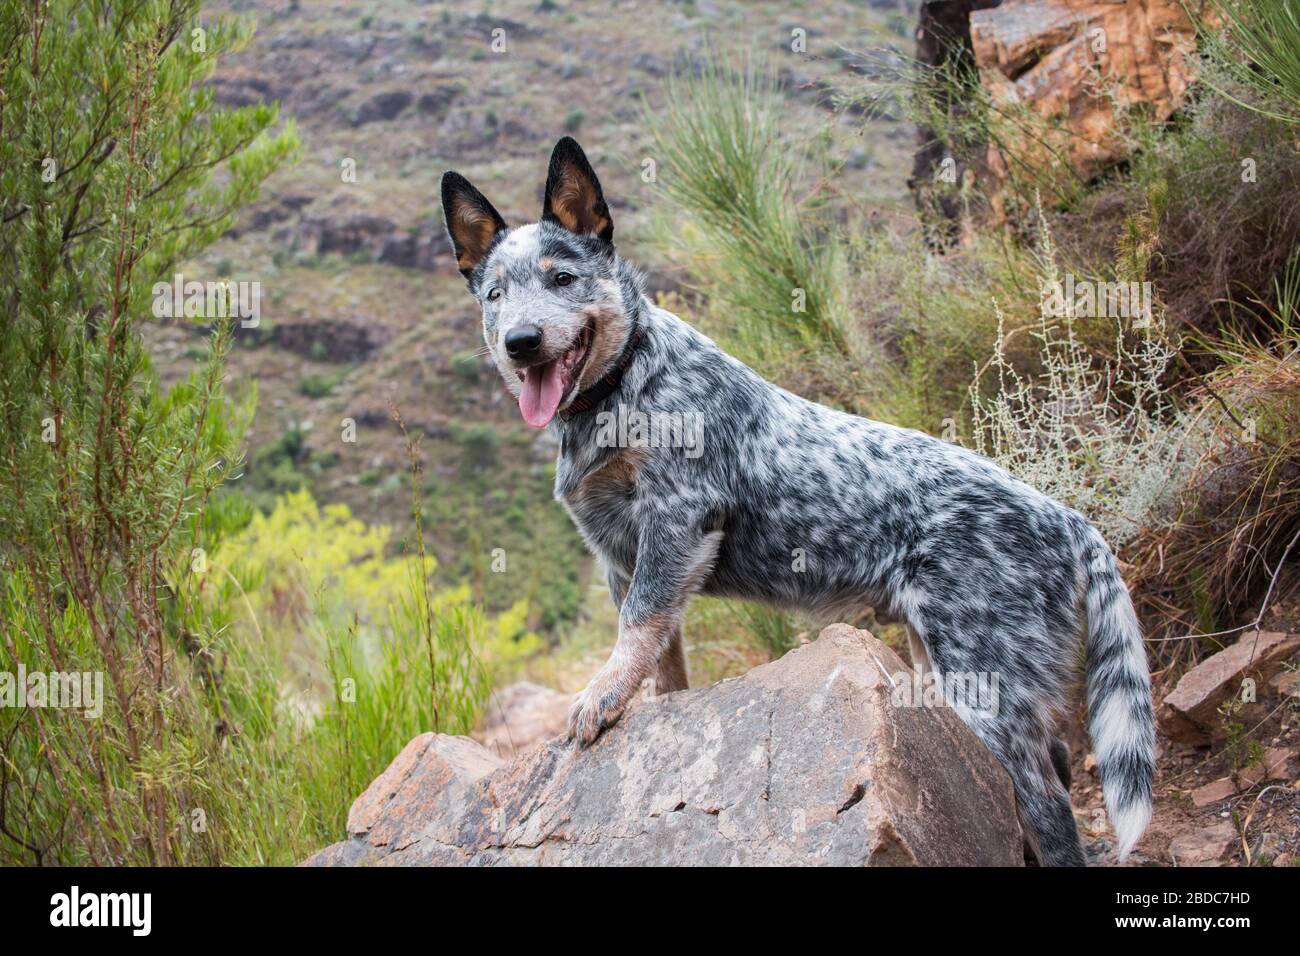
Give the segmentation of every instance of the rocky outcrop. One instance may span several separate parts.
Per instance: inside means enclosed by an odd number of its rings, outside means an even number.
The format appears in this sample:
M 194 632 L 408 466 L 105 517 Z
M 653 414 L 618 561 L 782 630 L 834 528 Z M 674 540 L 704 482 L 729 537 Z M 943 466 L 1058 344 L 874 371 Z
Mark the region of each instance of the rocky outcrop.
M 354 213 L 348 214 L 328 213 L 302 217 L 298 232 L 300 245 L 309 252 L 320 255 L 332 254 L 341 255 L 351 255 L 361 252 L 369 253 L 397 229 L 396 223 L 385 217 L 366 213 Z
M 1189 744 L 1207 744 L 1225 735 L 1227 725 L 1219 708 L 1232 696 L 1249 703 L 1262 693 L 1268 679 L 1280 670 L 1284 661 L 1300 649 L 1300 634 L 1249 631 L 1233 644 L 1203 661 L 1182 676 L 1172 692 L 1164 698 L 1158 714 L 1162 731 L 1173 740 Z
M 894 653 L 867 633 L 836 624 L 815 641 L 733 680 L 638 702 L 586 751 L 558 738 L 508 763 L 470 739 L 427 733 L 413 740 L 351 808 L 347 839 L 312 856 L 308 865 L 521 864 L 1021 865 L 1024 851 L 1009 778 L 992 755 L 949 709 L 895 705 L 894 694 L 911 673 Z
M 1036 130 L 1013 146 L 1021 159 L 1042 157 L 1048 148 L 1067 156 L 1072 169 L 1085 179 L 1128 155 L 1129 146 L 1120 129 L 1120 108 L 1142 103 L 1157 121 L 1164 121 L 1182 105 L 1194 74 L 1196 43 L 1194 13 L 1209 13 L 1208 5 L 1194 0 L 1144 0 L 1138 3 L 1109 0 L 1006 0 L 993 8 L 973 11 L 970 18 L 971 41 L 982 80 L 996 101 L 1024 105 L 1043 118 L 1057 120 L 1046 144 L 1035 142 Z
M 955 0 L 923 0 L 919 14 L 916 59 L 942 76 L 975 70 L 991 103 L 997 127 L 990 143 L 969 138 L 962 123 L 953 121 L 952 131 L 921 129 L 910 185 L 920 209 L 928 217 L 935 245 L 944 245 L 958 237 L 958 219 L 967 204 L 957 188 L 971 176 L 981 182 L 991 201 L 990 218 L 997 223 L 1010 215 L 999 199 L 1013 168 L 1042 169 L 1084 182 L 1128 156 L 1132 139 L 1123 134 L 1123 111 L 1138 106 L 1160 123 L 1182 107 L 1196 70 L 1196 16 L 1213 23 L 1213 9 L 1203 0 Z M 938 114 L 963 119 L 967 106 L 960 88 L 941 81 L 930 90 Z M 1052 204 L 1063 199 L 1044 190 L 1043 200 Z M 1002 113 L 1015 121 L 997 122 Z
M 357 107 L 353 117 L 353 124 L 359 126 L 371 122 L 392 120 L 400 114 L 413 102 L 414 96 L 409 90 L 397 89 L 377 92 L 365 98 Z
M 269 342 L 280 348 L 317 361 L 336 362 L 361 362 L 392 339 L 392 331 L 388 326 L 358 315 L 351 318 L 324 318 L 307 321 L 291 321 L 279 322 L 265 329 L 260 329 L 259 342 Z
M 427 271 L 455 272 L 454 258 L 444 226 L 437 220 L 422 219 L 404 227 L 385 217 L 364 213 L 329 212 L 302 216 L 293 237 L 296 246 L 311 254 L 324 255 L 358 256 L 396 266 Z

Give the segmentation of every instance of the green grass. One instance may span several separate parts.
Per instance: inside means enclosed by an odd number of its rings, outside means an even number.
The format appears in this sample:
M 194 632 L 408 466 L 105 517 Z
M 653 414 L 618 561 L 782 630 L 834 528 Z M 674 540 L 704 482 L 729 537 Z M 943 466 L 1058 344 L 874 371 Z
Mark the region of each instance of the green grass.
M 346 373 L 341 371 L 333 373 L 311 373 L 304 376 L 299 383 L 299 394 L 311 398 L 324 398 L 333 394 L 339 383 Z
M 551 634 L 576 619 L 580 603 L 580 588 L 591 564 L 587 551 L 570 518 L 553 499 L 553 464 L 542 468 L 462 469 L 455 476 L 430 478 L 425 485 L 424 505 L 430 527 L 434 529 L 449 578 L 467 581 L 487 609 L 504 608 L 523 598 L 531 608 L 530 629 Z M 504 558 L 505 570 L 494 569 L 494 557 Z
M 1300 127 L 1300 0 L 1214 0 L 1214 8 L 1226 29 L 1222 31 L 1214 27 L 1202 28 L 1202 36 L 1212 53 L 1229 66 L 1233 79 L 1254 92 L 1254 98 L 1246 99 L 1225 84 L 1215 84 L 1215 91 L 1244 107 Z
M 809 147 L 788 141 L 780 128 L 781 101 L 769 71 L 759 62 L 736 67 L 727 60 L 707 57 L 698 73 L 676 77 L 669 83 L 664 108 L 645 114 L 656 145 L 657 179 L 672 208 L 665 221 L 659 245 L 689 269 L 692 284 L 709 296 L 711 311 L 742 355 L 761 364 L 792 348 L 826 350 L 846 359 L 853 356 L 845 303 L 841 295 L 844 261 L 841 246 L 819 217 L 821 205 L 817 191 L 800 186 L 801 158 Z

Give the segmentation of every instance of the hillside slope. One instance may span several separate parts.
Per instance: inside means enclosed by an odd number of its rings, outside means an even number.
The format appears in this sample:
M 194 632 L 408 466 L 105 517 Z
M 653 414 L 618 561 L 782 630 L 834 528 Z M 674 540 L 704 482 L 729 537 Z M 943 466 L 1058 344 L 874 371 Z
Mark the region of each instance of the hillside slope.
M 248 49 L 220 63 L 211 84 L 221 104 L 277 100 L 304 142 L 301 163 L 272 180 L 263 198 L 202 260 L 186 266 L 185 279 L 261 282 L 261 324 L 239 332 L 231 366 L 235 387 L 256 383 L 258 399 L 246 476 L 236 485 L 268 508 L 275 493 L 306 483 L 321 500 L 346 502 L 359 517 L 409 528 L 410 500 L 406 450 L 388 410 L 395 403 L 422 447 L 425 525 L 447 577 L 470 580 L 494 607 L 528 596 L 535 610 L 533 624 L 545 630 L 575 615 L 586 564 L 581 543 L 550 494 L 552 448 L 547 437 L 526 428 L 482 353 L 476 312 L 452 263 L 441 223 L 436 186 L 443 170 L 457 167 L 485 191 L 512 223 L 536 218 L 548 150 L 566 132 L 581 138 L 598 167 L 615 214 L 621 251 L 650 269 L 652 291 L 675 290 L 682 278 L 659 269 L 644 242 L 659 187 L 641 176 L 653 155 L 642 112 L 661 101 L 666 80 L 704 51 L 764 54 L 781 72 L 793 130 L 806 137 L 829 135 L 846 162 L 843 185 L 869 204 L 903 205 L 910 126 L 833 112 L 830 89 L 865 67 L 856 51 L 891 43 L 909 47 L 910 20 L 895 3 L 834 3 L 793 16 L 777 3 L 501 3 L 489 14 L 463 12 L 463 6 L 402 0 L 380 4 L 237 2 L 210 3 L 208 13 L 252 16 L 259 28 Z M 158 327 L 151 344 L 164 380 L 177 379 L 198 353 L 200 326 L 174 322 Z M 496 547 L 529 574 L 523 596 L 516 575 L 493 576 L 488 568 Z M 347 420 L 355 422 L 355 441 L 344 440 Z M 791 51 L 800 30 L 806 52 Z

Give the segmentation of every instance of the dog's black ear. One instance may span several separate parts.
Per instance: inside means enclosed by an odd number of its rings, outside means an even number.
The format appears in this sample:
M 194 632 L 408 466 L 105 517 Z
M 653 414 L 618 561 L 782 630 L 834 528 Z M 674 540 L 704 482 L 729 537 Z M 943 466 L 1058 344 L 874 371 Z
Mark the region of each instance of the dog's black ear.
M 557 223 L 574 234 L 594 235 L 606 242 L 612 242 L 613 223 L 598 180 L 579 144 L 573 138 L 565 136 L 556 144 L 550 160 L 542 219 Z
M 452 242 L 460 271 L 467 279 L 491 248 L 498 234 L 507 228 L 501 216 L 486 198 L 464 177 L 452 170 L 442 175 L 441 186 L 442 205 L 447 230 Z

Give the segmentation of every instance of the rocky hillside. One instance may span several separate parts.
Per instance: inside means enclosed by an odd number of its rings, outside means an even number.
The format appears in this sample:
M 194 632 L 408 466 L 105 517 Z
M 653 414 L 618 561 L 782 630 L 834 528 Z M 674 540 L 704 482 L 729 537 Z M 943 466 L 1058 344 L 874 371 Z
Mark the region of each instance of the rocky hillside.
M 234 0 L 207 4 L 209 16 L 231 13 L 255 18 L 258 29 L 248 49 L 220 63 L 210 85 L 218 102 L 236 105 L 278 100 L 284 119 L 295 122 L 303 145 L 300 163 L 273 179 L 264 196 L 203 259 L 186 267 L 186 279 L 255 281 L 261 283 L 261 325 L 239 330 L 232 368 L 235 386 L 257 385 L 258 402 L 243 490 L 267 508 L 277 492 L 305 484 L 323 501 L 346 502 L 358 516 L 409 528 L 410 500 L 405 447 L 388 410 L 395 403 L 422 446 L 425 524 L 448 579 L 469 579 L 494 606 L 530 596 L 534 626 L 546 629 L 575 614 L 586 567 L 581 544 L 549 494 L 552 447 L 522 423 L 480 350 L 478 319 L 449 255 L 437 199 L 438 177 L 449 167 L 468 174 L 513 222 L 536 218 L 549 148 L 565 132 L 579 137 L 597 165 L 613 207 L 622 251 L 652 269 L 652 289 L 671 293 L 686 278 L 661 269 L 648 241 L 658 185 L 642 181 L 643 162 L 654 158 L 643 118 L 660 100 L 671 72 L 688 68 L 706 45 L 723 54 L 749 51 L 768 57 L 781 72 L 792 130 L 827 137 L 845 164 L 842 186 L 870 205 L 902 206 L 912 131 L 906 124 L 834 112 L 833 90 L 866 70 L 864 52 L 891 43 L 908 50 L 914 3 L 827 3 L 796 14 L 779 3 L 511 2 L 492 4 L 492 13 L 470 12 L 463 4 L 402 0 L 379 3 Z M 177 322 L 158 327 L 152 345 L 165 380 L 175 380 L 199 353 L 201 328 Z M 497 546 L 531 569 L 527 596 L 483 573 Z M 355 441 L 346 441 L 344 420 L 355 422 Z

